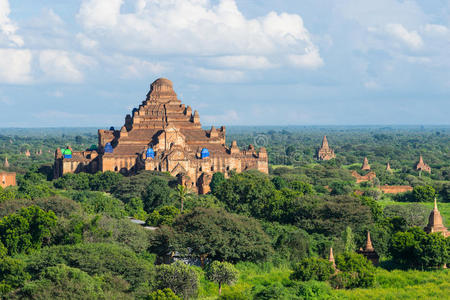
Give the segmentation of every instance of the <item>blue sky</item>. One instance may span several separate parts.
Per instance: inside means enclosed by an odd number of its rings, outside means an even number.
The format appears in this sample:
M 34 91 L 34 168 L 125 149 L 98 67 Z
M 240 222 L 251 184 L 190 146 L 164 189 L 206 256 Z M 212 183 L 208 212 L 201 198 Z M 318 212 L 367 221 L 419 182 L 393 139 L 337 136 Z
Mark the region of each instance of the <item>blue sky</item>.
M 122 125 L 125 116 L 143 100 L 152 81 L 159 77 L 171 78 L 180 100 L 198 110 L 203 125 L 343 125 L 398 124 L 450 124 L 450 0 L 436 0 L 421 1 L 369 0 L 322 1 L 310 0 L 247 1 L 229 0 L 0 0 L 0 127 L 95 126 L 105 127 Z

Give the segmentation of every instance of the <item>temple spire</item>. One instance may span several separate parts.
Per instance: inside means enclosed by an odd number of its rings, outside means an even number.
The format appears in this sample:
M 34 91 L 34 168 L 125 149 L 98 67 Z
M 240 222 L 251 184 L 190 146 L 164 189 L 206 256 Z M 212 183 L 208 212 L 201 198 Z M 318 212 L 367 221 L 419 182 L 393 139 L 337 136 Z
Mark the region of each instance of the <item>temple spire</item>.
M 370 167 L 367 157 L 364 157 L 363 164 L 361 170 L 370 170 Z
M 331 246 L 329 256 L 329 260 L 332 264 L 333 268 L 336 269 L 336 266 L 334 257 L 333 253 L 333 249 Z
M 391 166 L 390 168 L 390 164 L 391 163 L 387 162 L 386 169 L 386 171 L 392 171 Z
M 9 168 L 10 167 L 7 157 L 5 157 L 4 166 L 4 168 Z
M 435 196 L 434 201 L 434 210 L 437 211 L 438 211 L 437 204 L 437 199 Z
M 368 230 L 367 235 L 367 239 L 365 249 L 365 251 L 374 251 L 374 248 L 371 241 L 370 233 Z
M 329 148 L 327 139 L 326 135 L 324 135 L 322 143 L 322 147 L 323 149 L 328 148 Z

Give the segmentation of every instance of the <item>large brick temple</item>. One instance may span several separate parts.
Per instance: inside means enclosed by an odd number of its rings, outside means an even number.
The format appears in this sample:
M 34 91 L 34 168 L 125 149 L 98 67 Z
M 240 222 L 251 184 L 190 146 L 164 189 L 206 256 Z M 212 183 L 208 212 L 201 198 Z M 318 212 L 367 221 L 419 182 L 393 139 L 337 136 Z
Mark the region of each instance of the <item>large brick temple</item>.
M 134 174 L 142 170 L 153 170 L 167 172 L 178 178 L 179 182 L 192 190 L 196 190 L 200 193 L 207 193 L 212 175 L 216 172 L 222 172 L 227 176 L 230 171 L 240 172 L 250 169 L 255 169 L 268 174 L 268 159 L 266 149 L 262 148 L 258 151 L 251 145 L 245 150 L 241 150 L 234 140 L 229 147 L 225 140 L 225 126 L 217 129 L 213 126 L 207 130 L 202 129 L 198 112 L 181 103 L 173 89 L 172 81 L 161 77 L 152 83 L 146 98 L 138 108 L 133 109 L 132 114 L 126 116 L 124 125 L 119 131 L 111 127 L 110 130 L 98 130 L 98 144 L 85 151 L 73 151 L 69 148 L 56 150 L 54 171 L 56 179 L 66 173 L 109 171 L 121 172 L 126 175 Z

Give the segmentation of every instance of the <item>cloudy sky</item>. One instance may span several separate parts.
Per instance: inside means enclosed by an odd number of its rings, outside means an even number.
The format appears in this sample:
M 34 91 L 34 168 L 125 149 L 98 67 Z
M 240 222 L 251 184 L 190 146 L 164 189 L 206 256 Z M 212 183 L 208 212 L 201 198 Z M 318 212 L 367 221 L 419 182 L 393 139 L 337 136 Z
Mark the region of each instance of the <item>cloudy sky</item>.
M 450 125 L 450 0 L 405 1 L 385 0 L 276 0 L 73 0 L 69 1 L 47 0 L 0 0 L 0 127 L 95 126 L 121 125 L 126 115 L 145 98 L 151 82 L 160 76 L 171 79 L 180 99 L 198 110 L 203 124 L 231 125 L 438 124 Z

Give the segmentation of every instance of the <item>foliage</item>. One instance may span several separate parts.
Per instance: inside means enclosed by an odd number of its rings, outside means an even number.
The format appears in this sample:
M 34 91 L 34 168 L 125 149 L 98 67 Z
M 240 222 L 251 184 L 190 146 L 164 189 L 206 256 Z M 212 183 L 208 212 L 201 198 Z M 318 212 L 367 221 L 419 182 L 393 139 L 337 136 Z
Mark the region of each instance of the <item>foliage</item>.
M 20 253 L 27 253 L 39 249 L 46 238 L 49 238 L 52 227 L 56 225 L 57 219 L 55 215 L 52 211 L 46 212 L 36 206 L 32 206 L 27 208 L 22 208 L 19 212 L 3 217 L 0 221 L 0 241 L 8 250 L 8 254 L 12 255 Z
M 153 177 L 146 188 L 145 192 L 142 198 L 144 203 L 144 207 L 145 211 L 149 213 L 153 211 L 154 209 L 163 205 L 167 205 L 171 204 L 173 200 L 172 195 L 172 190 L 168 185 L 167 181 L 158 177 Z
M 412 200 L 418 202 L 431 202 L 433 201 L 436 194 L 435 191 L 433 187 L 429 185 L 424 185 L 426 186 L 418 186 L 414 187 L 412 194 Z
M 260 224 L 251 218 L 227 213 L 223 210 L 219 209 L 209 209 L 199 208 L 198 210 L 182 215 L 175 220 L 173 227 L 183 248 L 179 250 L 201 259 L 209 258 L 207 259 L 232 262 L 243 261 L 255 261 L 264 259 L 272 253 L 272 249 L 269 239 L 262 229 Z
M 126 203 L 125 207 L 125 211 L 126 211 L 128 215 L 139 220 L 144 220 L 147 218 L 147 214 L 144 209 L 144 205 L 142 200 L 139 198 L 131 198 L 128 203 Z
M 327 281 L 334 272 L 331 262 L 325 259 L 312 257 L 310 258 L 306 258 L 302 260 L 298 263 L 294 265 L 293 270 L 295 271 L 291 274 L 290 278 L 294 280 L 307 281 L 311 280 L 322 281 Z
M 405 232 L 397 232 L 392 238 L 390 250 L 393 260 L 399 264 L 409 268 L 419 268 L 440 267 L 449 262 L 450 260 L 450 244 L 449 239 L 445 239 L 441 233 L 426 234 L 421 228 L 414 227 Z
M 23 285 L 32 276 L 25 271 L 26 265 L 22 260 L 9 257 L 5 256 L 0 258 L 0 296 L 4 296 L 11 291 Z
M 162 290 L 158 290 L 153 292 L 146 297 L 145 300 L 180 300 L 180 299 L 170 288 L 166 288 Z
M 101 281 L 76 268 L 69 267 L 63 264 L 58 264 L 58 265 L 45 269 L 40 275 L 38 280 L 29 282 L 18 292 L 20 298 L 39 299 L 104 299 L 104 295 L 101 286 Z
M 225 262 L 214 261 L 210 264 L 209 264 L 206 270 L 206 278 L 211 281 L 217 282 L 219 286 L 219 294 L 221 294 L 221 289 L 223 284 L 231 285 L 236 281 L 238 276 L 238 272 L 232 264 Z
M 163 206 L 158 209 L 154 210 L 148 217 L 146 221 L 146 224 L 150 226 L 171 225 L 172 225 L 176 217 L 180 214 L 180 210 L 173 206 Z
M 81 191 L 72 194 L 72 198 L 76 201 L 80 203 L 86 212 L 91 213 L 99 213 L 107 215 L 112 217 L 119 218 L 125 216 L 126 214 L 123 203 L 119 200 L 101 192 Z
M 225 178 L 224 174 L 220 172 L 217 172 L 213 174 L 210 184 L 211 193 L 214 194 L 217 192 L 220 186 L 224 181 L 225 183 Z
M 156 267 L 155 284 L 157 289 L 162 289 L 169 288 L 176 294 L 186 299 L 193 297 L 197 295 L 199 283 L 199 279 L 196 271 L 187 265 L 180 261 L 178 261 L 169 265 L 160 265 Z
M 349 289 L 361 287 L 367 288 L 372 287 L 375 283 L 375 268 L 370 261 L 363 256 L 352 252 L 348 252 L 337 256 L 336 259 L 336 268 L 340 271 L 331 278 L 331 282 L 334 287 L 338 288 L 342 288 Z
M 110 244 L 100 244 L 91 243 L 87 244 L 82 244 L 58 246 L 43 248 L 41 252 L 27 258 L 28 265 L 27 270 L 34 276 L 38 276 L 43 269 L 60 264 L 64 264 L 70 267 L 75 267 L 87 273 L 91 276 L 105 274 L 111 274 L 115 276 L 120 276 L 130 284 L 133 289 L 142 284 L 153 282 L 154 268 L 152 264 L 148 261 L 138 257 L 135 253 L 127 248 L 118 245 Z

